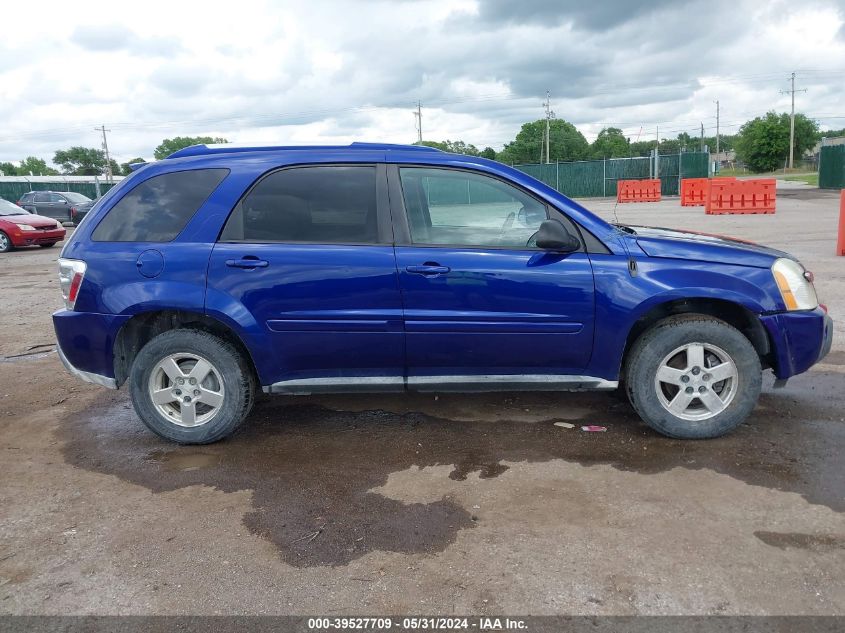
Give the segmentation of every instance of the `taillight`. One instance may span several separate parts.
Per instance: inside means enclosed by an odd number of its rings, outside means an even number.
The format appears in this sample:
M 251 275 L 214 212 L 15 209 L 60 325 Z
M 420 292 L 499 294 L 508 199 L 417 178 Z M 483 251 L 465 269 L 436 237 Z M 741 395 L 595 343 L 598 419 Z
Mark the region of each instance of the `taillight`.
M 85 261 L 77 260 L 58 258 L 60 287 L 67 310 L 73 310 L 87 267 Z
M 71 217 L 76 217 L 76 216 L 78 212 L 76 207 L 71 207 L 70 211 L 71 213 Z

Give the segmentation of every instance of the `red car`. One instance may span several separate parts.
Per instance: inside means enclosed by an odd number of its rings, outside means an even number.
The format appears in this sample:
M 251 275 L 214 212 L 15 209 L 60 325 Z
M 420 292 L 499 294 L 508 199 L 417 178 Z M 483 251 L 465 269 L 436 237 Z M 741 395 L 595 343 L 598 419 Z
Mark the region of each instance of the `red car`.
M 0 253 L 10 251 L 17 247 L 32 246 L 51 247 L 59 241 L 64 239 L 66 231 L 59 221 L 54 219 L 30 213 L 14 204 L 0 198 Z

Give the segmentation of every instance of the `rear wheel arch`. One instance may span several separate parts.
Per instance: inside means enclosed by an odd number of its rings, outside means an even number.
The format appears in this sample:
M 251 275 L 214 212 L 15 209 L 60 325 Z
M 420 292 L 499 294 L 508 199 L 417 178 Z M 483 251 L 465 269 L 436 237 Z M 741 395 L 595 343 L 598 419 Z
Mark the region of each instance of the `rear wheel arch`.
M 686 298 L 667 301 L 653 306 L 640 316 L 631 328 L 626 339 L 621 367 L 623 380 L 625 364 L 631 349 L 636 340 L 660 322 L 668 318 L 683 315 L 702 315 L 716 318 L 725 322 L 737 329 L 748 339 L 756 351 L 764 368 L 772 367 L 772 345 L 767 331 L 756 314 L 742 305 L 731 300 L 708 298 Z
M 120 387 L 129 377 L 134 359 L 144 346 L 155 337 L 165 332 L 180 329 L 191 329 L 210 333 L 232 344 L 244 358 L 250 368 L 256 381 L 260 384 L 259 378 L 255 362 L 250 351 L 238 333 L 228 325 L 212 317 L 200 313 L 178 310 L 160 310 L 136 314 L 125 323 L 118 332 L 113 347 L 115 380 Z

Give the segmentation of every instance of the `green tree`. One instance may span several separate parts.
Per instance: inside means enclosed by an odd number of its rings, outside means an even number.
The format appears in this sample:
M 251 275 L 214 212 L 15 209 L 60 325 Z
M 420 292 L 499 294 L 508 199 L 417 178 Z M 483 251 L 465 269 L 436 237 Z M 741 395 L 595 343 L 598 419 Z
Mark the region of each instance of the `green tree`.
M 158 160 L 164 159 L 171 154 L 179 150 L 193 145 L 204 144 L 213 144 L 228 143 L 227 139 L 218 137 L 202 136 L 196 137 L 176 137 L 168 139 L 164 139 L 154 150 L 154 157 Z
M 624 135 L 621 129 L 612 127 L 602 129 L 591 146 L 591 156 L 596 159 L 626 157 L 630 156 L 630 145 L 628 140 Z
M 790 118 L 786 113 L 778 114 L 770 111 L 763 117 L 758 117 L 745 123 L 740 129 L 735 146 L 737 157 L 747 165 L 751 171 L 758 172 L 773 171 L 783 166 L 789 154 Z M 802 114 L 795 114 L 795 156 L 799 157 L 816 143 L 820 137 L 817 123 Z
M 637 141 L 630 143 L 631 156 L 648 156 L 655 147 L 656 144 L 654 140 L 648 141 Z
M 0 171 L 3 175 L 8 176 L 14 176 L 18 175 L 18 167 L 11 162 L 0 162 Z
M 667 139 L 665 138 L 660 140 L 659 151 L 660 155 L 677 154 L 680 152 L 681 147 L 681 143 L 679 139 Z
M 30 156 L 21 161 L 21 165 L 18 169 L 20 175 L 57 175 L 59 172 L 51 167 L 47 166 L 46 161 L 43 159 L 32 156 Z
M 417 144 L 438 149 L 445 152 L 462 154 L 474 156 L 481 155 L 477 147 L 460 140 L 453 141 L 449 140 L 440 142 L 434 141 L 425 141 L 414 143 Z
M 833 138 L 845 136 L 845 128 L 837 130 L 825 130 L 820 132 L 820 137 Z
M 487 146 L 481 151 L 479 155 L 484 158 L 492 160 L 496 160 L 497 154 L 494 148 Z
M 106 165 L 106 160 L 104 151 L 99 149 L 76 146 L 65 150 L 56 151 L 53 160 L 54 163 L 60 166 L 65 174 L 78 175 L 98 175 L 104 172 Z
M 546 119 L 536 121 L 523 124 L 520 131 L 511 143 L 506 144 L 502 152 L 498 154 L 497 159 L 508 164 L 536 163 L 541 161 L 541 157 L 545 158 L 544 146 Z M 554 162 L 580 160 L 587 158 L 589 154 L 589 145 L 585 137 L 576 129 L 574 125 L 564 120 L 556 119 L 550 122 L 550 160 Z
M 146 162 L 144 158 L 136 157 L 124 163 L 121 163 L 121 168 L 123 175 L 129 175 L 132 171 L 130 165 L 138 163 L 142 163 Z

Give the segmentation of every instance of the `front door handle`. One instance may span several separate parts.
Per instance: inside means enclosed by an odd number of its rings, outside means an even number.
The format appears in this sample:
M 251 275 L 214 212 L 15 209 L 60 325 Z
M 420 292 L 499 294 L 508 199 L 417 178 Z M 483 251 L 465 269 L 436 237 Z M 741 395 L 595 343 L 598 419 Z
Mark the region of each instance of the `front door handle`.
M 420 274 L 426 276 L 434 276 L 442 274 L 446 274 L 450 272 L 450 267 L 432 263 L 427 263 L 423 265 L 407 266 L 406 271 L 413 274 Z
M 259 259 L 253 256 L 247 256 L 237 260 L 233 259 L 226 260 L 226 266 L 231 267 L 245 269 L 265 268 L 269 265 L 268 261 Z

